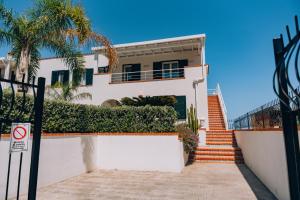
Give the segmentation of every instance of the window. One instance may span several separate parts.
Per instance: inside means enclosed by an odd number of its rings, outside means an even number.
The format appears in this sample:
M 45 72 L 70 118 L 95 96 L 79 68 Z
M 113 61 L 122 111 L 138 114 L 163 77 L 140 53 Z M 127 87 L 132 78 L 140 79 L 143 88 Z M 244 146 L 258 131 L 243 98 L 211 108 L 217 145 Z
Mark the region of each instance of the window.
M 187 65 L 188 67 L 188 60 L 186 59 L 182 59 L 184 60 L 176 60 L 166 61 L 154 62 L 153 65 L 153 77 L 154 79 L 173 78 L 179 78 L 184 77 L 184 69 Z
M 94 72 L 93 68 L 89 68 L 85 70 L 85 85 L 92 85 L 93 83 L 93 76 Z
M 174 107 L 174 108 L 177 113 L 178 120 L 179 119 L 186 119 L 186 108 L 187 110 L 186 103 L 186 96 L 176 96 L 176 103 Z
M 82 75 L 82 76 L 81 80 L 80 85 L 92 85 L 93 83 L 93 70 L 94 72 L 93 68 L 88 68 L 86 69 L 85 69 Z
M 51 85 L 55 85 L 57 83 L 65 84 L 69 82 L 69 70 L 59 70 L 57 71 L 52 71 L 51 84 Z
M 179 66 L 178 61 L 174 61 L 170 62 L 163 62 L 162 65 L 162 77 L 165 78 L 174 78 L 178 77 L 178 70 Z
M 126 64 L 124 65 L 123 66 L 123 75 L 122 77 L 123 81 L 132 81 L 141 80 L 141 65 L 139 64 Z
M 108 71 L 109 67 L 107 66 L 103 66 L 105 67 L 98 67 L 98 72 L 99 74 L 108 73 Z

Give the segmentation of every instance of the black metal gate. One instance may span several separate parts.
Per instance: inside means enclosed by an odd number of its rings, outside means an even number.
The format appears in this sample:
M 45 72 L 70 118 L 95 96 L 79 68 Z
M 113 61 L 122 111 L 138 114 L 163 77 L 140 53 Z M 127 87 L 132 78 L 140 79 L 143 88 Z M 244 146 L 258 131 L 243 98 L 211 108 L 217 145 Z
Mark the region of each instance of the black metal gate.
M 1 137 L 3 133 L 7 133 L 12 123 L 30 123 L 33 127 L 32 141 L 31 156 L 29 180 L 28 197 L 29 200 L 36 200 L 36 194 L 38 175 L 39 156 L 42 125 L 43 106 L 44 100 L 45 82 L 45 78 L 38 78 L 37 84 L 35 84 L 35 78 L 30 81 L 25 82 L 23 77 L 22 81 L 16 81 L 13 74 L 10 81 L 0 77 L 0 143 L 1 141 Z M 5 199 L 8 199 L 8 193 L 10 185 L 10 173 L 12 152 L 9 150 L 9 155 L 7 175 L 6 177 L 0 177 L 6 179 L 6 184 Z M 23 152 L 19 153 L 15 152 L 14 154 L 20 154 L 20 157 L 18 169 L 18 181 L 16 198 L 19 199 L 20 188 L 22 169 Z M 27 106 L 31 102 L 31 106 Z M 1 200 L 5 197 L 0 197 Z
M 286 26 L 288 43 L 285 46 L 282 34 L 280 37 L 273 40 L 274 51 L 276 68 L 273 79 L 273 84 L 274 90 L 280 101 L 280 106 L 282 118 L 282 123 L 284 138 L 287 162 L 290 194 L 292 200 L 300 200 L 300 156 L 298 132 L 298 128 L 300 120 L 300 81 L 299 64 L 300 40 L 300 31 L 297 17 L 295 17 L 296 34 L 292 39 L 288 25 Z

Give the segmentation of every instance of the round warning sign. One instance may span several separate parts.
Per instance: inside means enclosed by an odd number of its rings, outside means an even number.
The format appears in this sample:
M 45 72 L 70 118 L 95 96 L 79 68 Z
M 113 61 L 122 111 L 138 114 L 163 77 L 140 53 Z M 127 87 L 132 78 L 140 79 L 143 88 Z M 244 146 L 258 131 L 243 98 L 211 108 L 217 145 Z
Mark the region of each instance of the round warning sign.
M 11 130 L 10 150 L 10 152 L 27 151 L 28 149 L 28 142 L 30 134 L 30 130 L 31 124 L 29 123 L 12 123 Z
M 27 130 L 22 126 L 17 126 L 13 131 L 13 135 L 14 139 L 19 140 L 21 140 L 25 138 L 27 134 Z

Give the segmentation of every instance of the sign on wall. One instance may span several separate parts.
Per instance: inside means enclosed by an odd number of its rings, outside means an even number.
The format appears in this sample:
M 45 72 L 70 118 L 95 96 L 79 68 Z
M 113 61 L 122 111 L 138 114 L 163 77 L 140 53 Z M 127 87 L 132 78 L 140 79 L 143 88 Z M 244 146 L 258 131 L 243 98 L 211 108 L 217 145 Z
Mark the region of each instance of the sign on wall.
M 12 123 L 11 129 L 10 140 L 10 152 L 14 152 L 27 151 L 28 149 L 28 141 L 30 134 L 31 123 Z

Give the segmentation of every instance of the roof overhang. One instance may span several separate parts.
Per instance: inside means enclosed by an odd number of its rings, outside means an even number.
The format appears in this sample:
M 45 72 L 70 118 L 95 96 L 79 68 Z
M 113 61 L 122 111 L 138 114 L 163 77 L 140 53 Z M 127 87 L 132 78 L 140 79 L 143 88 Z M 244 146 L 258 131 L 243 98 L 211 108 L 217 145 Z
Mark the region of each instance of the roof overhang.
M 205 34 L 197 34 L 199 35 L 194 35 L 179 37 L 148 41 L 113 45 L 116 50 L 119 57 L 128 57 L 148 55 L 167 53 L 171 53 L 187 51 L 197 51 L 200 55 L 200 50 L 205 44 L 205 38 L 206 38 Z M 92 47 L 92 51 L 102 54 L 105 54 L 105 47 Z

